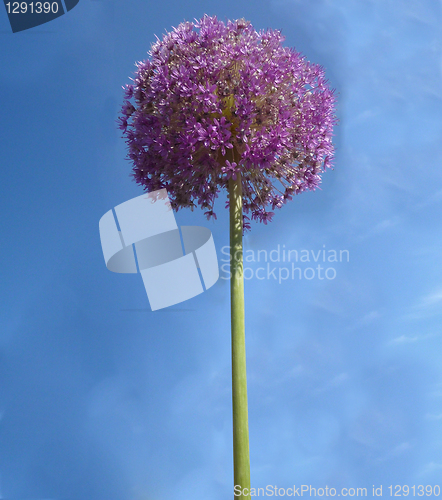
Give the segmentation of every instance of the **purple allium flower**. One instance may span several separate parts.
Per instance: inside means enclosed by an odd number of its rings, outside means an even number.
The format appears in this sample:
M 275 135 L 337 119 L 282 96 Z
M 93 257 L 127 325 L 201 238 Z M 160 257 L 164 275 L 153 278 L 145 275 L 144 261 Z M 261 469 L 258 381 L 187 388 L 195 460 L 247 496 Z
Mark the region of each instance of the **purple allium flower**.
M 149 191 L 167 188 L 173 209 L 202 205 L 208 217 L 214 217 L 213 204 L 221 189 L 227 187 L 229 179 L 241 175 L 244 213 L 251 213 L 251 219 L 267 223 L 274 214 L 267 210 L 279 208 L 294 195 L 308 189 L 313 190 L 319 185 L 321 172 L 332 165 L 333 156 L 332 131 L 336 120 L 334 91 L 329 88 L 322 67 L 310 63 L 293 49 L 281 46 L 284 38 L 279 31 L 255 31 L 250 23 L 242 19 L 225 23 L 206 15 L 196 23 L 184 22 L 153 44 L 146 61 L 138 63 L 134 84 L 125 87 L 125 99 L 119 124 L 128 144 L 128 158 L 134 163 L 133 178 Z

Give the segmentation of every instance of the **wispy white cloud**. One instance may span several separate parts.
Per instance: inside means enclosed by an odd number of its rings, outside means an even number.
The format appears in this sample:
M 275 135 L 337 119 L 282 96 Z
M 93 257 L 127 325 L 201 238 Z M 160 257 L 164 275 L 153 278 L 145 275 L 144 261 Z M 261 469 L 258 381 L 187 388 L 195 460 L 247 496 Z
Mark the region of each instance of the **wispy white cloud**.
M 423 466 L 421 470 L 418 474 L 418 476 L 423 476 L 432 473 L 436 472 L 440 473 L 442 469 L 442 463 L 433 462 L 429 462 Z
M 427 413 L 425 416 L 426 419 L 430 420 L 434 420 L 439 421 L 437 420 L 442 420 L 442 413 L 440 414 L 435 414 Z
M 399 336 L 394 338 L 387 343 L 391 344 L 405 344 L 414 343 L 435 336 L 431 334 L 426 334 L 424 335 L 416 335 L 412 336 L 402 335 Z
M 401 222 L 401 218 L 398 216 L 394 216 L 394 217 L 386 219 L 383 220 L 379 222 L 372 228 L 371 232 L 372 234 L 376 234 L 386 231 L 384 230 L 390 229 Z
M 418 307 L 425 308 L 436 306 L 440 305 L 442 302 L 442 289 L 440 289 L 432 292 L 422 297 L 419 304 L 418 303 Z
M 409 442 L 402 442 L 391 449 L 384 455 L 378 458 L 378 461 L 381 462 L 387 461 L 402 455 L 406 452 L 413 448 L 413 445 Z
M 333 377 L 329 380 L 322 386 L 318 388 L 315 392 L 318 393 L 324 392 L 337 388 L 341 386 L 346 382 L 348 381 L 349 377 L 348 373 L 343 372 Z
M 416 203 L 414 207 L 416 211 L 418 211 L 428 207 L 429 206 L 442 202 L 442 189 L 440 189 L 431 194 L 423 199 L 424 200 L 417 203 Z M 442 66 L 441 68 L 441 73 L 442 71 Z M 442 57 L 441 60 L 442 62 Z
M 407 313 L 403 315 L 401 319 L 406 321 L 413 320 L 419 320 L 436 316 L 442 314 L 442 288 L 437 288 L 430 292 L 423 295 L 415 301 L 414 305 L 412 305 Z
M 360 324 L 364 325 L 369 324 L 378 319 L 381 317 L 381 313 L 379 311 L 375 310 L 371 311 L 362 317 L 360 321 Z
M 366 122 L 377 117 L 381 113 L 381 109 L 379 107 L 375 107 L 373 108 L 367 109 L 363 111 L 362 111 L 354 116 L 350 116 L 348 120 L 347 121 L 347 126 L 353 126 L 351 125 L 361 124 Z

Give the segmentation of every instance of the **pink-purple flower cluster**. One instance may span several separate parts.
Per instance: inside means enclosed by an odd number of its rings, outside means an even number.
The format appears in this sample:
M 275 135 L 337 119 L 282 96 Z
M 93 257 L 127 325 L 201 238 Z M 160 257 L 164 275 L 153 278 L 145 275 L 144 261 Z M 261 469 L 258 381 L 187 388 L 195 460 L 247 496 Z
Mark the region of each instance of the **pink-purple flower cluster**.
M 230 178 L 242 177 L 243 212 L 266 224 L 273 214 L 270 210 L 280 207 L 295 194 L 319 186 L 321 172 L 332 165 L 333 154 L 332 131 L 336 120 L 334 91 L 330 89 L 321 67 L 310 63 L 293 49 L 281 46 L 284 38 L 279 31 L 255 31 L 251 24 L 243 19 L 225 23 L 206 15 L 196 23 L 184 22 L 153 44 L 147 60 L 138 63 L 134 84 L 125 87 L 125 100 L 119 121 L 128 145 L 128 157 L 134 163 L 133 178 L 149 191 L 166 188 L 173 208 L 201 206 L 209 217 L 216 217 L 212 207 L 221 189 L 227 187 Z

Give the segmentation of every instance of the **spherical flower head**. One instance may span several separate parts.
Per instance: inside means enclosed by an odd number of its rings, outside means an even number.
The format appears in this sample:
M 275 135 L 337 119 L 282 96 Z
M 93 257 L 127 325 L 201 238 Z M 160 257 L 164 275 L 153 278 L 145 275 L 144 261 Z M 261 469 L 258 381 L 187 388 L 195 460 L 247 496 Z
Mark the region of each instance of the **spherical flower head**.
M 256 32 L 250 23 L 242 19 L 225 23 L 207 15 L 195 23 L 184 22 L 153 44 L 146 61 L 138 63 L 133 85 L 127 85 L 119 123 L 128 144 L 128 157 L 133 163 L 133 178 L 148 191 L 166 188 L 173 208 L 201 206 L 209 217 L 215 217 L 214 202 L 222 188 L 227 188 L 230 179 L 241 178 L 244 214 L 250 213 L 252 219 L 267 223 L 274 214 L 270 211 L 281 206 L 294 195 L 308 189 L 313 190 L 319 185 L 322 172 L 333 164 L 332 130 L 336 122 L 334 90 L 330 89 L 320 66 L 309 63 L 301 54 L 282 45 L 284 38 L 279 31 L 271 30 Z

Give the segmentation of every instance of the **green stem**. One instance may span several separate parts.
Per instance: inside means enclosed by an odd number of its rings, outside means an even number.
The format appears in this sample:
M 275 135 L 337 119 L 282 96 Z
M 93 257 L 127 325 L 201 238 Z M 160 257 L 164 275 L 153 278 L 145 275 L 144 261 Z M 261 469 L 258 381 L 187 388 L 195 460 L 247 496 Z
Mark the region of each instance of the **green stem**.
M 231 328 L 232 350 L 232 388 L 234 477 L 235 492 L 242 492 L 234 499 L 250 499 L 250 472 L 247 393 L 245 335 L 244 296 L 243 261 L 242 235 L 243 231 L 242 196 L 241 178 L 238 173 L 236 180 L 229 179 L 230 229 L 231 281 Z M 242 494 L 245 489 L 247 494 Z

